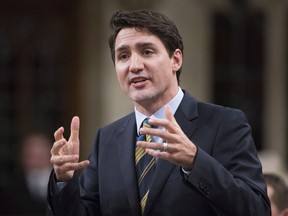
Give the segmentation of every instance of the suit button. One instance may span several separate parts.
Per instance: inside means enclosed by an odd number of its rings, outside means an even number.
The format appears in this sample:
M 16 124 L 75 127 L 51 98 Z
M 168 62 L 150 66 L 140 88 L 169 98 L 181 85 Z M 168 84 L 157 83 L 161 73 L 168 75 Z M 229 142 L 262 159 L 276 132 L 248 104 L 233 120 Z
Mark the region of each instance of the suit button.
M 200 182 L 199 185 L 200 190 L 203 191 L 204 194 L 208 195 L 209 193 L 209 188 L 202 182 Z
M 201 182 L 199 183 L 199 187 L 202 191 L 204 189 L 204 185 L 203 182 Z

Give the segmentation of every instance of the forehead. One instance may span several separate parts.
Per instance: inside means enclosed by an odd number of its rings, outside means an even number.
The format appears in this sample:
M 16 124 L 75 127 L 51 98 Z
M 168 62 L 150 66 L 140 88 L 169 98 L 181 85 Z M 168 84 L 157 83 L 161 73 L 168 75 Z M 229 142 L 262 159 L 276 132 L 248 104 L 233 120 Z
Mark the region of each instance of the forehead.
M 140 30 L 141 29 L 129 28 L 123 28 L 118 34 L 115 41 L 115 49 L 116 51 L 121 48 L 126 47 L 128 47 L 141 44 L 153 44 L 156 46 L 164 46 L 164 45 L 160 39 L 155 35 L 144 29 Z

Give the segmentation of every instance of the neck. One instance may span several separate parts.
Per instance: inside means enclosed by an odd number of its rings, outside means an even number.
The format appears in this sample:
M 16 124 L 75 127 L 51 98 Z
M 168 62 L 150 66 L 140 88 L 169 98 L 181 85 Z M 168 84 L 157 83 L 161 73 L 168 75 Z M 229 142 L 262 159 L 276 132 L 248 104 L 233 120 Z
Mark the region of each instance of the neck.
M 174 91 L 169 94 L 167 93 L 168 94 L 164 97 L 163 95 L 159 97 L 157 97 L 150 99 L 147 101 L 136 103 L 134 104 L 137 110 L 148 117 L 152 115 L 157 111 L 171 100 L 177 95 L 179 89 L 177 85 L 177 87 Z

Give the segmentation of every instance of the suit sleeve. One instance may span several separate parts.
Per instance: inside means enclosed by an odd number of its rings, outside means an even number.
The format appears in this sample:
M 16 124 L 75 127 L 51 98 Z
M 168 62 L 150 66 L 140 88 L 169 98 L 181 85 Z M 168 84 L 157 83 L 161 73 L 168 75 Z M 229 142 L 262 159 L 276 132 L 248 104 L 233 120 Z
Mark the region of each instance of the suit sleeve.
M 56 189 L 57 186 L 56 183 L 54 171 L 52 171 L 49 181 L 48 186 L 48 202 L 47 215 L 59 216 L 62 215 L 73 216 L 80 215 L 80 206 L 81 202 L 79 188 L 78 174 L 75 172 L 74 176 L 65 186 L 65 187 L 58 191 Z
M 100 204 L 98 192 L 98 175 L 96 166 L 97 154 L 97 141 L 93 147 L 93 152 L 89 157 L 90 165 L 83 170 L 80 176 L 78 171 L 75 171 L 73 178 L 59 191 L 55 191 L 56 185 L 55 175 L 52 171 L 49 181 L 48 186 L 48 200 L 47 215 L 52 216 L 85 216 L 90 215 L 97 216 L 101 216 Z M 96 140 L 97 140 L 100 132 L 97 133 Z
M 208 136 L 213 147 L 208 152 L 196 143 L 198 150 L 192 171 L 186 179 L 186 184 L 189 184 L 205 197 L 206 197 L 210 205 L 218 215 L 232 215 L 236 216 L 251 215 L 263 216 L 270 215 L 270 204 L 266 194 L 266 187 L 262 172 L 262 169 L 252 137 L 250 127 L 245 116 L 240 110 L 230 110 L 221 114 L 216 125 L 211 132 L 207 131 L 206 137 Z

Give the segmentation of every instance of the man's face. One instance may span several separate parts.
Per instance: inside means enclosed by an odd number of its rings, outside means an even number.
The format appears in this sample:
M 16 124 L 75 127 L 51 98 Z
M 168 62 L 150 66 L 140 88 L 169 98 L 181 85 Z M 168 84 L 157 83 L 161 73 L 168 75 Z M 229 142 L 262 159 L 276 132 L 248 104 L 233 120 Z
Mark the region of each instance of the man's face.
M 170 58 L 163 43 L 158 37 L 143 30 L 139 31 L 133 28 L 125 28 L 120 31 L 115 42 L 115 67 L 119 83 L 122 89 L 134 102 L 139 112 L 144 106 L 145 108 L 153 106 L 156 110 L 162 106 L 175 96 L 178 90 L 178 85 L 176 75 L 176 71 L 182 66 L 182 54 L 180 50 L 176 50 Z

